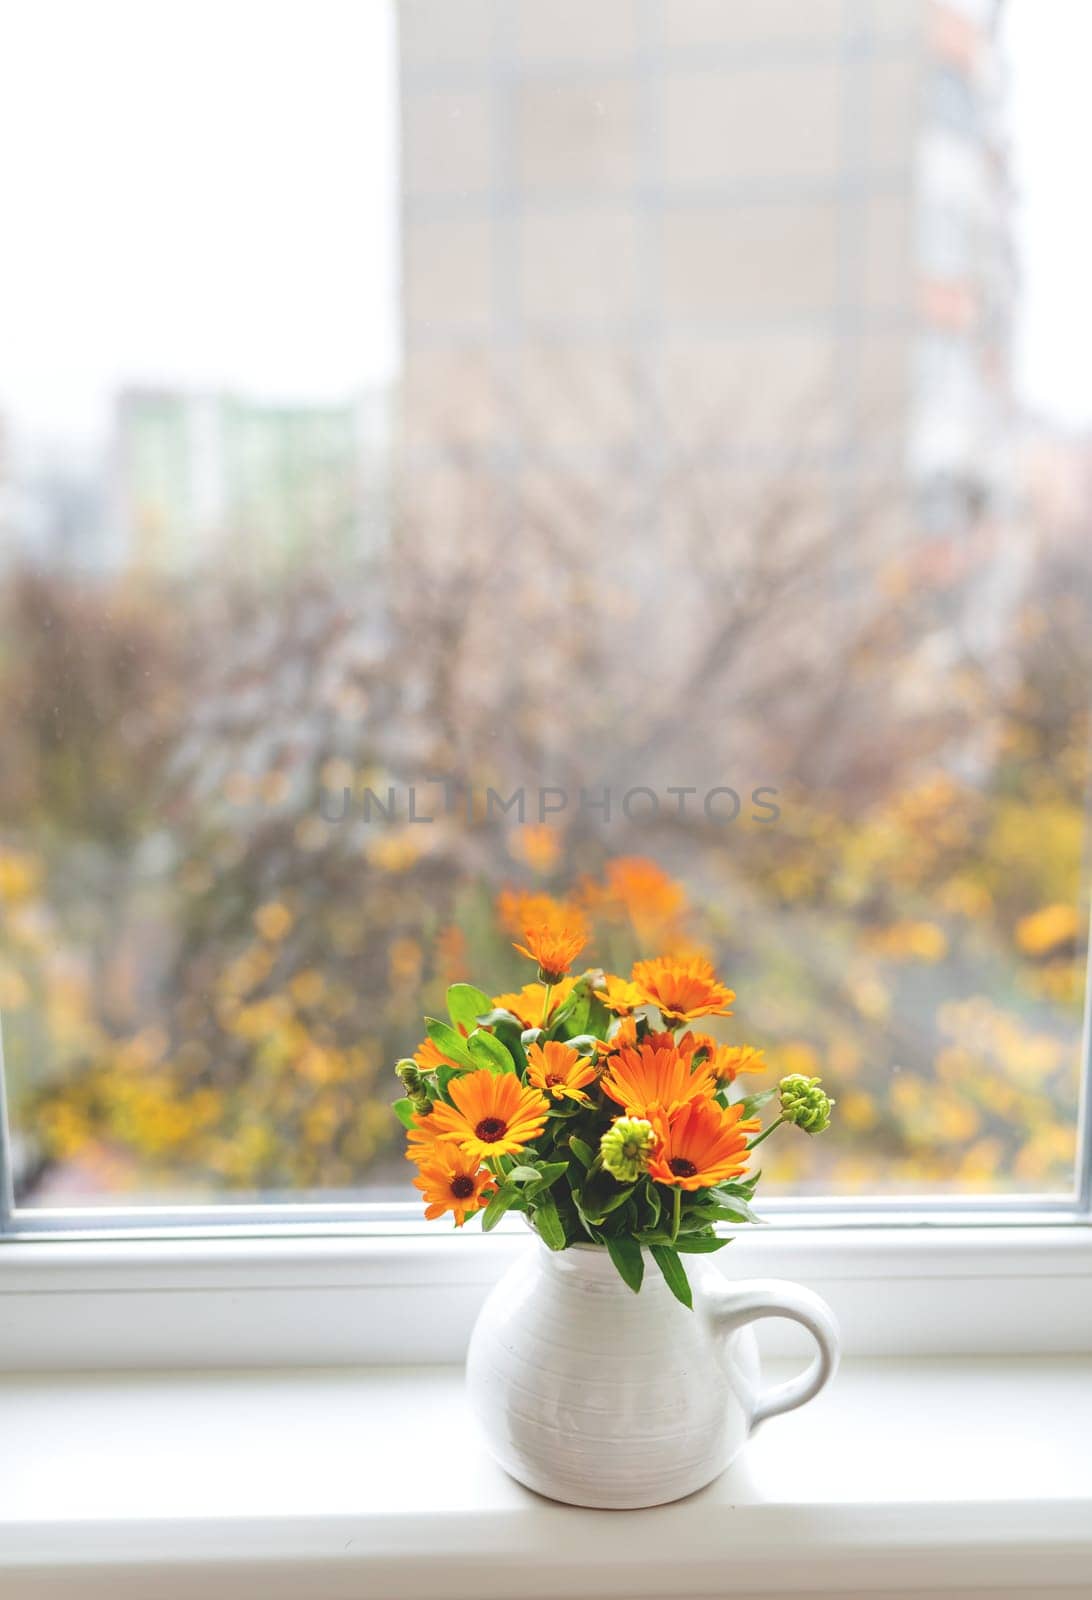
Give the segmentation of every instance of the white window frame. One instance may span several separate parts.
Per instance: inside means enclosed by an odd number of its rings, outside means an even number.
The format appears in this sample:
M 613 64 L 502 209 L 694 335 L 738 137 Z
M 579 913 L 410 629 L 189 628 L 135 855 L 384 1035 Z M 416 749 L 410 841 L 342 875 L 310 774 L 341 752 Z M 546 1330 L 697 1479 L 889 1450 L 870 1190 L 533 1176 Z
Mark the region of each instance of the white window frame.
M 0 1055 L 0 1370 L 447 1362 L 461 1360 L 477 1308 L 528 1238 L 518 1219 L 505 1219 L 493 1235 L 440 1229 L 403 1204 L 197 1207 L 166 1211 L 119 1207 L 36 1211 L 14 1207 Z M 1041 1355 L 1092 1353 L 1092 1008 L 1086 991 L 1076 1190 L 1073 1196 L 778 1199 L 763 1204 L 768 1226 L 742 1228 L 717 1263 L 734 1276 L 782 1276 L 805 1282 L 826 1296 L 841 1321 L 846 1352 L 861 1355 Z M 791 1331 L 772 1339 L 777 1354 L 797 1349 Z
M 229 1236 L 7 1240 L 0 1263 L 0 1369 L 170 1368 L 431 1363 L 461 1361 L 475 1314 L 489 1289 L 529 1240 L 517 1224 L 487 1236 L 426 1233 L 417 1225 L 376 1223 L 275 1235 L 233 1229 Z M 868 1356 L 1077 1354 L 1092 1352 L 1092 1228 L 1085 1219 L 1062 1223 L 1029 1217 L 1022 1222 L 940 1223 L 908 1219 L 897 1226 L 872 1218 L 834 1227 L 802 1217 L 742 1230 L 717 1264 L 735 1277 L 785 1277 L 808 1284 L 828 1299 L 841 1323 L 845 1353 Z M 786 1325 L 774 1324 L 774 1354 L 795 1354 L 800 1347 Z

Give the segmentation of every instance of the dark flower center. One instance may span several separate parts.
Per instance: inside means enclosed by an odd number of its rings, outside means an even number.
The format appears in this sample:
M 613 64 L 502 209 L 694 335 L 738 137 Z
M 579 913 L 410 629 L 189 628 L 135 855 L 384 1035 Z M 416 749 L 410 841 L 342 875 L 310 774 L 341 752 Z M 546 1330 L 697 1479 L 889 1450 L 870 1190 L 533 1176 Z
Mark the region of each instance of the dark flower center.
M 552 1087 L 564 1083 L 564 1079 L 558 1074 L 551 1073 L 546 1075 L 546 1083 L 547 1087 Z
M 477 1124 L 475 1131 L 477 1137 L 484 1142 L 493 1143 L 501 1139 L 508 1129 L 505 1121 L 496 1117 L 486 1117 Z
M 698 1170 L 695 1164 L 686 1158 L 676 1157 L 669 1160 L 669 1166 L 673 1174 L 684 1178 L 694 1176 Z
M 465 1199 L 473 1195 L 474 1185 L 472 1178 L 466 1175 L 459 1175 L 452 1180 L 450 1187 L 450 1192 L 455 1199 Z

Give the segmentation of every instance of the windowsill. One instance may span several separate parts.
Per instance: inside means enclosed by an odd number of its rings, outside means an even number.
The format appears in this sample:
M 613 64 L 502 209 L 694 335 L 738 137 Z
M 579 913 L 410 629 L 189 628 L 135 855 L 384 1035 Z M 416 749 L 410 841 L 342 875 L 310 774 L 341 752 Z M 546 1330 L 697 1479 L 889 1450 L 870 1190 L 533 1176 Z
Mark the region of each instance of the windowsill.
M 761 1430 L 732 1468 L 708 1490 L 670 1507 L 631 1513 L 578 1512 L 540 1499 L 511 1482 L 487 1457 L 464 1407 L 460 1369 L 451 1367 L 229 1372 L 9 1376 L 0 1383 L 0 1587 L 27 1600 L 105 1595 L 162 1600 L 230 1592 L 234 1600 L 296 1600 L 298 1596 L 475 1599 L 483 1593 L 615 1597 L 820 1593 L 1004 1591 L 1012 1599 L 1092 1584 L 1092 1359 L 850 1360 L 820 1401 Z

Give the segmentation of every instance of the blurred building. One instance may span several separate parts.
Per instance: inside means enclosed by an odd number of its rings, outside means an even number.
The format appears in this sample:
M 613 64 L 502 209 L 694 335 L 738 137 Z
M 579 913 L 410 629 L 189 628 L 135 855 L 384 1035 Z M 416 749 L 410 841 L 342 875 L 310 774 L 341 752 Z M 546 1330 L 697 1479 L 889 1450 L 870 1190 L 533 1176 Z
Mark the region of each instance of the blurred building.
M 402 447 L 415 506 L 441 517 L 464 452 L 478 451 L 499 478 L 520 483 L 541 466 L 605 483 L 665 477 L 679 461 L 762 481 L 791 470 L 850 498 L 894 471 L 912 482 L 920 523 L 943 538 L 1005 503 L 1013 283 L 995 0 L 507 0 L 401 0 L 400 15 L 404 375 Z
M 65 566 L 77 571 L 98 570 L 102 564 L 102 492 L 93 467 L 84 454 L 41 441 L 33 451 L 19 450 L 15 429 L 0 414 L 0 574 L 16 565 L 43 568 Z
M 1092 436 L 1086 430 L 1065 430 L 1037 418 L 1024 418 L 1020 430 L 1017 458 L 1018 488 L 1022 509 L 1035 528 L 1043 545 L 1071 548 L 1074 554 L 1092 555 Z
M 197 394 L 168 390 L 132 389 L 119 397 L 114 472 L 118 542 L 111 565 L 183 572 L 219 563 L 252 569 L 291 565 L 300 560 L 368 554 L 383 540 L 386 523 L 388 405 L 384 394 L 336 406 L 274 404 L 226 394 Z

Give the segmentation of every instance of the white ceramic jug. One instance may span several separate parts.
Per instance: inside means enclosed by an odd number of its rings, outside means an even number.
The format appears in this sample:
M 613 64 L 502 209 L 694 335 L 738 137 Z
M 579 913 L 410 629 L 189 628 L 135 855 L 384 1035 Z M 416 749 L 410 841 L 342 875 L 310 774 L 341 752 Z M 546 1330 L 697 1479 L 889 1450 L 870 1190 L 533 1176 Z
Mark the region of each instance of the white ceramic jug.
M 495 1286 L 478 1316 L 467 1357 L 469 1397 L 496 1459 L 513 1477 L 545 1496 L 575 1505 L 614 1509 L 645 1507 L 672 1501 L 704 1487 L 728 1465 L 759 1422 L 808 1402 L 824 1387 L 836 1371 L 839 1339 L 834 1316 L 821 1297 L 802 1287 L 778 1280 L 729 1281 L 701 1255 L 684 1258 L 693 1290 L 693 1312 L 676 1301 L 650 1258 L 639 1295 L 625 1287 L 603 1247 L 578 1246 L 554 1253 L 535 1240 Z M 758 1351 L 750 1323 L 762 1317 L 788 1317 L 808 1328 L 819 1349 L 806 1373 L 765 1391 L 760 1387 Z

